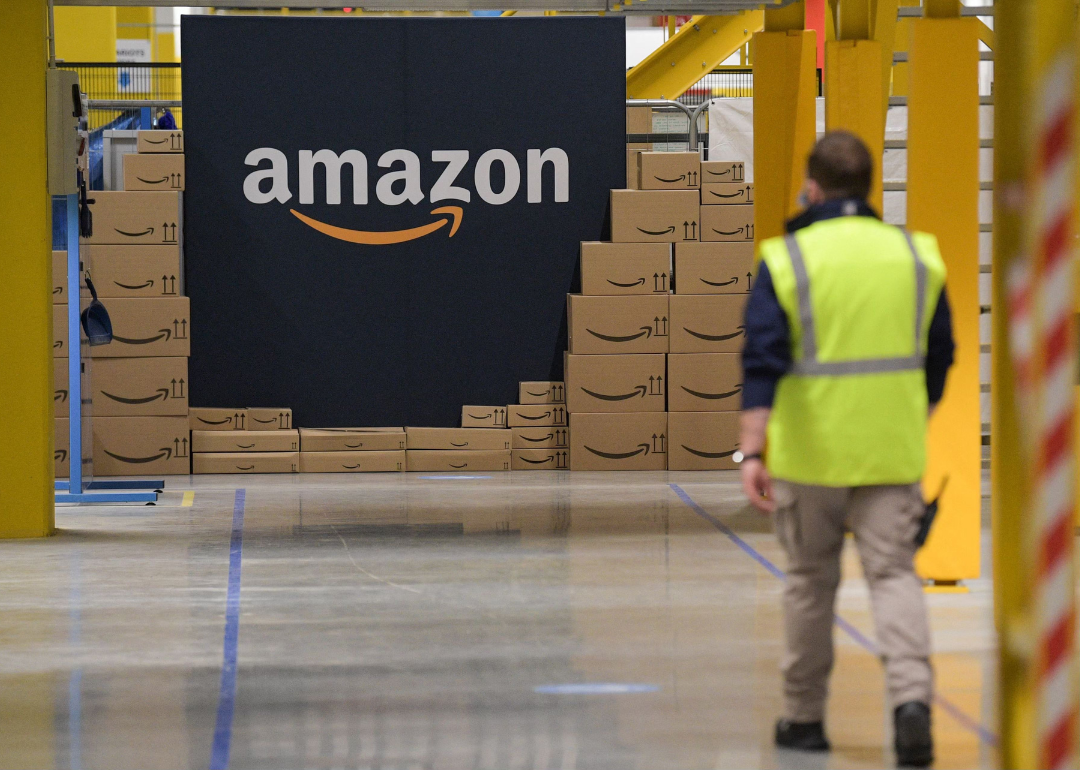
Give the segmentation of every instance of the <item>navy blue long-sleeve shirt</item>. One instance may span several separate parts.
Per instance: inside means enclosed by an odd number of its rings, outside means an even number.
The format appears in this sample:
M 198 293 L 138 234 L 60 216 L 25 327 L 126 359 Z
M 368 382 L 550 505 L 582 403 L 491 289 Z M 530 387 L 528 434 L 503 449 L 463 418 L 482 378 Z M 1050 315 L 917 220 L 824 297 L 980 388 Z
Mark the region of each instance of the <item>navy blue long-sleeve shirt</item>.
M 793 363 L 788 319 L 776 295 L 771 276 L 766 265 L 761 262 L 745 311 L 746 340 L 742 354 L 743 374 L 742 408 L 772 407 L 778 382 L 790 369 Z M 953 362 L 955 349 L 951 325 L 951 314 L 946 292 L 943 287 L 931 321 L 925 366 L 927 394 L 930 405 L 941 401 L 948 371 Z M 815 222 L 847 214 L 849 201 L 831 201 L 808 210 L 788 224 L 788 231 L 793 232 Z M 865 203 L 857 202 L 857 215 L 877 216 Z

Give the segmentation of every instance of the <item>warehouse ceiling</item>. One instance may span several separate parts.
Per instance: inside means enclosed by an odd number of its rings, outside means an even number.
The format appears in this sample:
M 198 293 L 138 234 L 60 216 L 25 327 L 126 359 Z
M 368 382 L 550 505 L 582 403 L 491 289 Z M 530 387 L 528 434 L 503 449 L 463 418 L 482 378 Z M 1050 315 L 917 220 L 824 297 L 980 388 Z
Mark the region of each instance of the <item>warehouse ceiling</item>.
M 498 9 L 505 10 L 542 11 L 547 10 L 584 13 L 609 12 L 627 14 L 658 15 L 720 15 L 737 13 L 742 10 L 784 6 L 795 0 L 783 0 L 773 3 L 763 3 L 753 0 L 642 0 L 618 2 L 614 0 L 372 0 L 357 2 L 353 0 L 286 0 L 287 7 L 297 9 L 339 9 L 345 7 L 367 12 L 417 11 L 446 12 Z M 282 4 L 262 0 L 216 0 L 85 0 L 55 0 L 55 5 L 93 6 L 98 5 L 121 6 L 196 6 L 222 8 L 281 10 Z

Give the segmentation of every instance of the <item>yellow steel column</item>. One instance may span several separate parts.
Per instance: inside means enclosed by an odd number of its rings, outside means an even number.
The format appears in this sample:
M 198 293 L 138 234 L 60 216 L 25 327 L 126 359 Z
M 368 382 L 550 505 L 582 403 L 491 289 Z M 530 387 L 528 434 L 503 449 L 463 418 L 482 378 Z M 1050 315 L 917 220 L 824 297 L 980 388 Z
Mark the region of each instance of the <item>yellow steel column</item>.
M 783 234 L 785 220 L 794 212 L 805 169 L 806 159 L 815 141 L 816 100 L 816 32 L 804 30 L 805 4 L 800 1 L 780 10 L 765 12 L 765 31 L 754 36 L 755 55 L 754 74 L 754 182 L 756 190 L 755 231 L 759 240 Z
M 54 526 L 53 479 L 53 448 L 51 254 L 50 200 L 47 189 L 46 139 L 46 0 L 7 0 L 0 11 L 0 103 L 10 106 L 0 111 L 0 178 L 6 181 L 0 188 L 0 316 L 0 403 L 4 404 L 5 418 L 0 421 L 0 537 L 38 537 L 51 534 Z
M 881 104 L 888 96 L 883 92 L 881 73 L 882 46 L 878 41 L 843 39 L 826 43 L 825 89 L 826 109 L 826 126 L 828 130 L 847 130 L 859 136 L 866 144 L 875 160 L 874 179 L 869 201 L 878 212 L 882 210 L 883 197 L 881 175 L 881 165 L 884 149 L 885 114 Z
M 929 461 L 924 483 L 928 496 L 935 495 L 947 476 L 948 483 L 930 539 L 916 559 L 921 576 L 943 582 L 974 578 L 980 575 L 981 471 L 979 361 L 979 148 L 978 41 L 975 18 L 925 18 L 912 21 L 909 57 L 907 227 L 936 235 L 948 272 L 947 286 L 957 347 L 955 364 L 949 375 L 945 396 L 932 419 L 928 439 Z

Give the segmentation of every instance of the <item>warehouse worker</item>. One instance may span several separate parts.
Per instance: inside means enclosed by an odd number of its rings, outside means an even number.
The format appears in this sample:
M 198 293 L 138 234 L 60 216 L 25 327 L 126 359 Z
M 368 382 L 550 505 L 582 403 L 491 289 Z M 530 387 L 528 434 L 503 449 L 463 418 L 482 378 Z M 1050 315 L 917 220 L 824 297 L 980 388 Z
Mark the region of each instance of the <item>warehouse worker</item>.
M 759 272 L 746 308 L 741 442 L 743 487 L 752 504 L 763 512 L 774 512 L 777 535 L 789 559 L 784 598 L 786 649 L 783 666 L 786 713 L 776 726 L 777 746 L 810 751 L 829 750 L 823 726 L 828 679 L 833 663 L 832 625 L 845 531 L 852 531 L 869 585 L 878 643 L 894 713 L 896 758 L 901 766 L 927 766 L 933 761 L 929 706 L 932 694 L 929 631 L 921 581 L 914 571 L 915 538 L 925 511 L 919 484 L 924 471 L 927 416 L 941 398 L 954 351 L 943 264 L 935 237 L 884 224 L 867 203 L 874 163 L 865 145 L 851 133 L 833 132 L 824 136 L 810 154 L 803 196 L 808 208 L 788 224 L 788 235 L 761 243 Z

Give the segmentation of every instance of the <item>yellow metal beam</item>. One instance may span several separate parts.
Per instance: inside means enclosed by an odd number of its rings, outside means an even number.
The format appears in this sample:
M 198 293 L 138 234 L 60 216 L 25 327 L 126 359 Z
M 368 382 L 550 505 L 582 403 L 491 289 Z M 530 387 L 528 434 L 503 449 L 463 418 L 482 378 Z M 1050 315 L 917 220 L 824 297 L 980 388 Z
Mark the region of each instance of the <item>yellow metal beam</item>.
M 808 157 L 816 138 L 816 35 L 814 31 L 791 30 L 759 33 L 754 37 L 756 56 L 754 72 L 754 160 L 756 196 L 755 213 L 755 231 L 758 241 L 784 233 L 784 223 L 795 211 Z
M 881 107 L 887 96 L 883 91 L 881 43 L 871 40 L 840 40 L 826 43 L 825 91 L 826 125 L 827 130 L 847 130 L 857 135 L 866 143 L 875 161 L 874 180 L 869 201 L 878 212 L 882 210 L 883 195 L 881 177 L 881 162 L 884 150 L 885 111 Z
M 53 448 L 51 254 L 50 200 L 47 189 L 46 141 L 46 0 L 7 0 L 0 25 L 0 103 L 19 107 L 0 110 L 0 146 L 10 150 L 0 153 L 0 179 L 8 180 L 0 189 L 0 320 L 0 360 L 6 364 L 0 372 L 0 403 L 4 404 L 5 416 L 0 425 L 0 538 L 39 537 L 51 534 L 54 527 L 53 478 Z
M 979 35 L 979 40 L 987 46 L 991 50 L 996 50 L 996 38 L 994 30 L 988 27 L 981 19 L 977 19 L 977 27 Z
M 797 0 L 789 5 L 774 9 L 766 8 L 764 22 L 764 32 L 785 32 L 791 30 L 805 30 L 805 19 L 806 13 L 805 0 Z
M 978 50 L 975 18 L 916 18 L 911 23 L 908 118 L 907 227 L 936 235 L 948 272 L 947 286 L 957 348 L 955 365 L 949 374 L 945 395 L 931 420 L 928 441 L 928 464 L 924 484 L 928 498 L 936 494 L 947 477 L 948 483 L 931 536 L 915 562 L 921 577 L 941 581 L 971 580 L 980 576 L 981 492 L 981 428 L 979 388 L 980 331 L 979 272 L 979 137 Z
M 764 28 L 764 11 L 752 10 L 729 16 L 695 16 L 672 37 L 638 65 L 627 72 L 627 98 L 677 98 L 714 68 L 740 49 L 753 35 Z
M 872 6 L 875 0 L 843 0 L 836 5 L 837 9 L 836 15 L 837 37 L 842 40 L 863 40 L 872 38 Z

